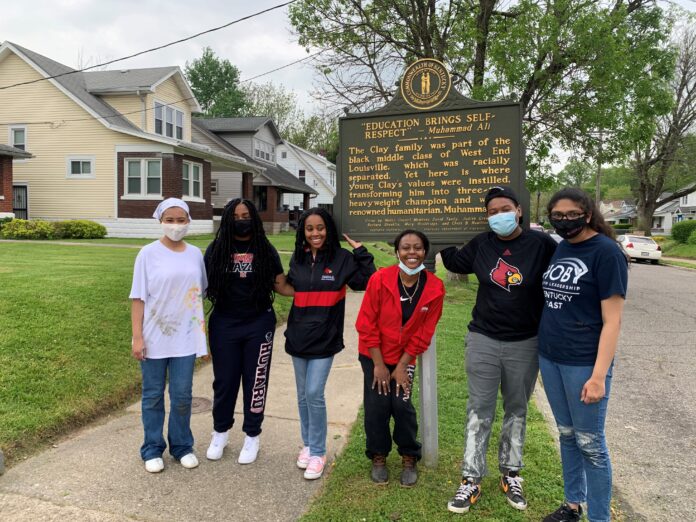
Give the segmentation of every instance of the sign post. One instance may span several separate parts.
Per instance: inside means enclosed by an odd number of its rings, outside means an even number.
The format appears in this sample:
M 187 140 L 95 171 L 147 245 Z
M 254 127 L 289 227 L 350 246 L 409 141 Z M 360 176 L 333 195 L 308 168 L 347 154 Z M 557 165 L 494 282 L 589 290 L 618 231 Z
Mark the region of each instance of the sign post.
M 479 102 L 464 97 L 451 87 L 451 79 L 444 65 L 436 60 L 427 58 L 416 61 L 407 67 L 401 81 L 400 90 L 386 106 L 368 113 L 347 114 L 339 120 L 340 149 L 337 170 L 338 187 L 334 207 L 334 216 L 340 231 L 362 241 L 391 241 L 403 229 L 414 228 L 425 233 L 430 239 L 431 249 L 426 265 L 434 273 L 434 255 L 446 245 L 461 245 L 488 228 L 483 198 L 491 186 L 508 185 L 519 195 L 521 204 L 528 209 L 530 196 L 524 184 L 524 150 L 522 144 L 522 107 L 513 101 Z M 425 464 L 433 467 L 437 462 L 437 383 L 435 338 L 421 359 L 419 367 L 421 419 Z

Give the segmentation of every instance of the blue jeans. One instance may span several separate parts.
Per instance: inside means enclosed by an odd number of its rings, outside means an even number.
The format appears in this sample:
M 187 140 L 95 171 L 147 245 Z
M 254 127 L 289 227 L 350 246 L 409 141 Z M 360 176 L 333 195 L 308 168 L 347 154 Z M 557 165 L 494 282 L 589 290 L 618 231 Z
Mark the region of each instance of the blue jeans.
M 593 366 L 574 366 L 558 364 L 540 356 L 539 362 L 544 388 L 559 430 L 565 500 L 572 503 L 588 502 L 587 517 L 592 522 L 610 522 L 610 505 L 612 490 L 612 468 L 606 443 L 604 429 L 612 376 L 612 366 L 608 372 L 605 381 L 605 397 L 597 403 L 585 404 L 580 400 L 582 388 L 592 374 Z
M 169 386 L 170 408 L 167 437 L 169 445 L 169 451 L 176 460 L 192 452 L 194 441 L 190 426 L 192 395 L 192 384 L 195 355 L 158 359 L 146 359 L 141 362 L 142 378 L 142 419 L 144 430 L 144 442 L 140 451 L 143 461 L 161 457 L 166 447 L 163 435 L 163 429 L 165 413 L 164 396 L 167 373 L 169 374 Z
M 306 359 L 292 356 L 295 375 L 302 438 L 304 445 L 310 447 L 310 456 L 322 456 L 326 455 L 327 417 L 324 391 L 333 360 L 333 356 L 327 358 L 313 359 Z

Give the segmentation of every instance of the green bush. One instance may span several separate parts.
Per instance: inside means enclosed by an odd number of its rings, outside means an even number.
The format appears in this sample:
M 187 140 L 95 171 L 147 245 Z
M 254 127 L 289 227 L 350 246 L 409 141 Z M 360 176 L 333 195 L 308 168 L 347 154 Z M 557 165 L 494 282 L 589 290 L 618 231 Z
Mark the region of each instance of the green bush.
M 70 220 L 68 221 L 60 221 L 54 223 L 55 232 L 53 237 L 61 239 L 97 239 L 104 238 L 108 232 L 102 224 L 87 220 Z
M 0 233 L 2 229 L 4 224 L 9 222 L 13 220 L 13 218 L 9 217 L 5 217 L 7 218 L 0 218 Z
M 688 239 L 688 244 L 692 245 L 696 245 L 696 230 L 693 230 Z
M 677 223 L 672 226 L 672 238 L 678 242 L 683 244 L 688 242 L 690 236 L 696 229 L 696 220 L 688 220 L 686 221 L 682 221 Z
M 51 239 L 54 235 L 54 228 L 52 223 L 41 220 L 30 220 L 15 219 L 4 224 L 0 233 L 4 239 Z

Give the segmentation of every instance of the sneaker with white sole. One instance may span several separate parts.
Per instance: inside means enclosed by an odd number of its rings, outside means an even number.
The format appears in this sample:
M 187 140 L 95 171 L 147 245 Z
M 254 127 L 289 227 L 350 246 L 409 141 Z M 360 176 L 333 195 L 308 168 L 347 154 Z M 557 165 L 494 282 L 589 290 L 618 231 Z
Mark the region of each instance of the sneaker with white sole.
M 522 486 L 523 478 L 519 476 L 516 472 L 511 472 L 501 476 L 500 486 L 506 497 L 509 504 L 516 509 L 521 510 L 525 510 L 527 507 L 527 502 L 524 496 Z
M 308 464 L 306 469 L 304 473 L 304 478 L 310 480 L 318 479 L 322 476 L 326 462 L 326 456 L 311 456 Z
M 199 464 L 197 457 L 192 453 L 190 453 L 185 455 L 180 459 L 180 463 L 184 468 L 191 469 L 196 468 Z
M 163 458 L 153 458 L 145 461 L 145 468 L 147 472 L 152 473 L 157 473 L 161 472 L 164 468 Z
M 218 460 L 222 457 L 224 449 L 228 443 L 229 432 L 227 431 L 220 433 L 216 431 L 213 431 L 211 441 L 208 449 L 206 455 L 207 459 L 212 460 Z
M 260 436 L 254 436 L 256 437 L 245 436 L 243 447 L 240 452 L 238 460 L 239 464 L 249 464 L 254 462 L 257 458 L 258 453 L 260 445 Z
M 306 469 L 309 463 L 310 459 L 310 449 L 308 446 L 304 446 L 300 452 L 297 458 L 296 464 L 298 468 L 302 469 Z

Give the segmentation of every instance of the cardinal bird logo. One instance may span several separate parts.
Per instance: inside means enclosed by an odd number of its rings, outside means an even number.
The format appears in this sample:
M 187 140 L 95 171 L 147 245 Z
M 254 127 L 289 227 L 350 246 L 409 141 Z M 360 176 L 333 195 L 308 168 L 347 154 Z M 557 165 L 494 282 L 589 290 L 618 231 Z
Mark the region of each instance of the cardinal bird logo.
M 499 259 L 495 267 L 490 273 L 490 277 L 491 281 L 510 293 L 510 287 L 513 286 L 520 285 L 523 279 L 523 277 L 518 268 L 509 264 L 500 258 Z

